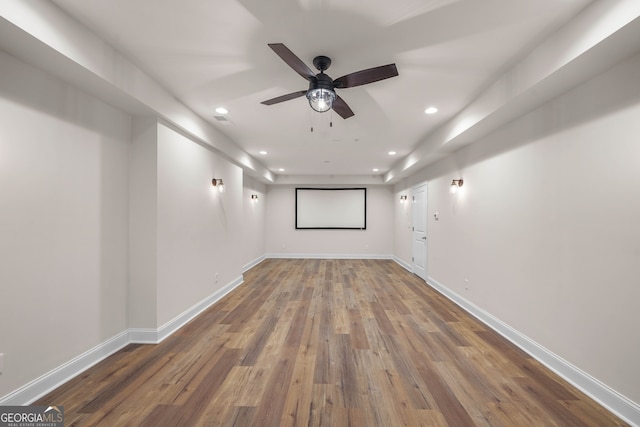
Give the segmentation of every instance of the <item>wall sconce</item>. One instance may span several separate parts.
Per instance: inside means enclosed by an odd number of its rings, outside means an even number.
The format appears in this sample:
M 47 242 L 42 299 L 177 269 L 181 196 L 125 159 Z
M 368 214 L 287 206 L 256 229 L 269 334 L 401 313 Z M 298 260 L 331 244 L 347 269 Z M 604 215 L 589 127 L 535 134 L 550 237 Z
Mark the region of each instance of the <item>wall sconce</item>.
M 258 200 L 258 195 L 256 194 L 251 194 L 251 196 L 250 196 L 252 201 L 257 202 Z
M 453 179 L 450 188 L 450 193 L 452 194 L 456 194 L 459 188 L 463 186 L 463 179 L 459 179 L 457 180 Z
M 212 178 L 212 185 L 217 188 L 219 192 L 224 192 L 224 184 L 222 179 L 218 179 L 214 178 L 213 180 Z
M 401 203 L 405 202 L 407 199 L 407 195 L 401 195 L 400 198 Z

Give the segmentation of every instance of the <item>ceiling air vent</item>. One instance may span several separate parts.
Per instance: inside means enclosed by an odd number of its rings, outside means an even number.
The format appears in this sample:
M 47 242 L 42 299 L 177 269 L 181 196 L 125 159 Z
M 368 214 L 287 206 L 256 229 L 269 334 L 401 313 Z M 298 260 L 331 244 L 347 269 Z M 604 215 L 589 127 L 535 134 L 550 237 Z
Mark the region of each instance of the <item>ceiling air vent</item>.
M 221 124 L 224 125 L 230 125 L 231 123 L 228 119 L 228 118 L 222 115 L 217 115 L 213 117 Z

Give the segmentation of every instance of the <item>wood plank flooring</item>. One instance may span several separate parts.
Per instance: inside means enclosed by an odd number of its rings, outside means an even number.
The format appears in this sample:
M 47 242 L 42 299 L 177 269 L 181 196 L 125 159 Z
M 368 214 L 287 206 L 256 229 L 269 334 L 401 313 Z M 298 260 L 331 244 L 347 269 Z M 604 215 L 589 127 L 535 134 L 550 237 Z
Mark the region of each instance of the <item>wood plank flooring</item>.
M 296 260 L 268 259 L 245 274 L 245 283 L 159 345 L 130 345 L 36 402 L 37 405 L 64 404 L 66 426 L 505 426 L 608 426 L 627 425 L 469 315 L 391 260 Z

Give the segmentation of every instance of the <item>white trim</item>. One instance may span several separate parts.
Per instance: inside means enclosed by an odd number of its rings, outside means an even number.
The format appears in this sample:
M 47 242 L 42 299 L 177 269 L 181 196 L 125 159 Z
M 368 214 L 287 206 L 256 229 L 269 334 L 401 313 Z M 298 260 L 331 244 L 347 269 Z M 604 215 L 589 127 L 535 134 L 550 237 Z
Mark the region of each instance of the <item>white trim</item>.
M 242 267 L 242 273 L 244 273 L 257 265 L 263 261 L 266 257 L 267 256 L 263 255 L 259 257 L 248 263 Z
M 320 254 L 298 253 L 270 253 L 266 254 L 266 258 L 300 259 L 393 259 L 393 255 L 369 254 Z
M 429 189 L 428 184 L 428 180 L 414 185 L 411 189 L 412 204 L 411 209 L 412 220 L 411 223 L 412 227 L 411 238 L 411 248 L 412 262 L 410 272 L 426 281 L 428 274 L 428 238 L 425 242 L 424 263 L 423 275 L 418 275 L 415 260 L 417 254 L 416 254 L 414 242 L 415 237 L 414 232 L 416 224 L 416 207 L 415 200 L 417 191 L 424 186 L 424 205 L 426 217 L 425 220 L 425 240 L 429 232 L 428 209 L 429 205 L 428 192 Z
M 158 344 L 193 319 L 234 289 L 243 283 L 243 278 L 240 276 L 225 286 L 191 307 L 178 316 L 157 329 L 149 328 L 131 328 L 126 330 L 56 368 L 5 396 L 0 398 L 0 406 L 13 405 L 28 405 L 58 387 L 130 344 Z
M 158 344 L 158 330 L 153 328 L 131 328 L 128 330 L 129 334 L 129 343 L 142 344 Z
M 76 357 L 49 372 L 30 382 L 0 399 L 0 406 L 27 405 L 50 392 L 124 347 L 129 344 L 129 336 L 128 331 L 124 331 L 119 334 Z
M 409 272 L 413 274 L 412 265 L 402 260 L 394 255 L 393 258 L 394 261 Z
M 159 343 L 168 337 L 208 308 L 234 289 L 243 283 L 243 277 L 241 276 L 235 279 L 231 282 L 185 311 L 160 327 L 157 331 L 157 339 L 156 343 Z
M 634 402 L 552 352 L 502 321 L 438 282 L 433 277 L 428 277 L 427 284 L 433 288 L 524 351 L 613 413 L 631 425 L 640 426 L 640 405 Z

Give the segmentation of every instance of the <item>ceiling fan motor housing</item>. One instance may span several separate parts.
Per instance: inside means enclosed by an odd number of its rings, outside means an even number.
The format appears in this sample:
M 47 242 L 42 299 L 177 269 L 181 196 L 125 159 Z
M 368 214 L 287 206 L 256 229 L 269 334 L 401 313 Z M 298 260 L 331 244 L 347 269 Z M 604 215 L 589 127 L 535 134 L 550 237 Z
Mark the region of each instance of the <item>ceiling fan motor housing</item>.
M 328 75 L 321 72 L 315 78 L 310 80 L 309 91 L 316 89 L 325 89 L 330 91 L 334 91 L 333 81 Z
M 321 56 L 316 56 L 313 60 L 313 64 L 315 68 L 322 72 L 326 70 L 330 67 L 331 63 L 331 59 L 330 58 L 326 56 L 320 55 Z

